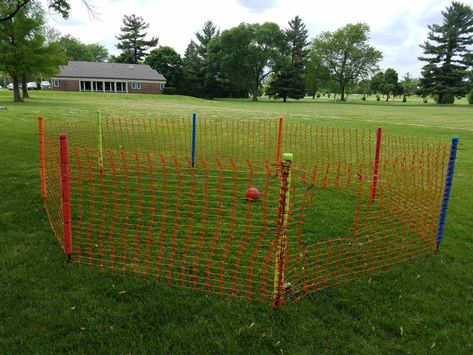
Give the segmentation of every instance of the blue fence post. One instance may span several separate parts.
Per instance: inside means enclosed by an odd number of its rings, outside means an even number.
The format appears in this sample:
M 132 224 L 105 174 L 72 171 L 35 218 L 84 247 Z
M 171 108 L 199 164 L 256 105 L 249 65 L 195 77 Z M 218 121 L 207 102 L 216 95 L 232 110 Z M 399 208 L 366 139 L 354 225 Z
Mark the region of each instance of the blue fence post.
M 194 167 L 195 163 L 196 144 L 196 113 L 193 113 L 192 122 L 192 148 L 191 157 L 192 167 Z
M 448 205 L 450 196 L 454 173 L 456 157 L 457 149 L 459 138 L 457 137 L 453 137 L 452 140 L 449 160 L 448 163 L 447 171 L 444 189 L 438 226 L 436 238 L 436 250 L 438 250 L 443 238 L 444 228 L 447 212 Z

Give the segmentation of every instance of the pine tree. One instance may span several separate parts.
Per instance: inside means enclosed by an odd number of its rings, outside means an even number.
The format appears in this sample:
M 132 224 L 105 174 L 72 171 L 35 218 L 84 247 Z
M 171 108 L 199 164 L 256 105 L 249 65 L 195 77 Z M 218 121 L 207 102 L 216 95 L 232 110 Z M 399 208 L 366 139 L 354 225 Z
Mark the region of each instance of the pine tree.
M 473 45 L 473 11 L 471 7 L 454 1 L 445 11 L 442 11 L 443 21 L 441 25 L 434 24 L 428 26 L 430 31 L 428 35 L 428 40 L 421 45 L 424 51 L 424 57 L 419 57 L 419 60 L 427 62 L 422 71 L 422 77 L 420 81 L 421 92 L 423 96 L 432 95 L 438 104 L 450 104 L 454 102 L 455 96 L 461 97 L 467 93 L 468 87 L 464 79 L 467 75 L 467 70 L 471 63 L 469 46 Z
M 275 76 L 270 83 L 266 93 L 269 97 L 282 98 L 285 103 L 288 97 L 298 99 L 305 97 L 305 87 L 304 72 L 307 59 L 309 52 L 307 45 L 308 32 L 305 25 L 298 15 L 293 20 L 289 21 L 289 27 L 285 32 L 285 37 L 287 44 L 287 60 L 282 62 L 281 69 Z
M 145 31 L 149 26 L 142 17 L 133 14 L 129 16 L 125 15 L 123 21 L 124 26 L 120 28 L 121 34 L 116 37 L 120 42 L 115 46 L 123 52 L 119 56 L 115 58 L 116 62 L 135 64 L 140 63 L 146 54 L 145 52 L 149 49 L 156 46 L 158 42 L 158 37 L 153 37 L 148 40 L 144 38 L 148 35 Z

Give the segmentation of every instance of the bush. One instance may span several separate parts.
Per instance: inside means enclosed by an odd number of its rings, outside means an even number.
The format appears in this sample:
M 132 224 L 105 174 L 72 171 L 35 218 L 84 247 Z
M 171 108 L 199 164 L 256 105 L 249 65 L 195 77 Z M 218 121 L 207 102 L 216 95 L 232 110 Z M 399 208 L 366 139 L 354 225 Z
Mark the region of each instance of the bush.
M 377 93 L 376 97 L 376 101 L 380 101 L 380 97 Z
M 423 102 L 426 103 L 428 102 L 427 98 L 423 98 Z
M 176 91 L 176 88 L 174 87 L 164 87 L 163 92 L 163 94 L 170 95 L 174 95 Z
M 364 96 L 360 99 L 363 101 L 366 101 L 366 96 Z
M 468 103 L 472 105 L 473 105 L 473 89 L 471 89 L 471 90 L 467 96 Z
M 321 96 L 321 94 L 319 93 L 317 93 L 316 98 L 320 98 Z

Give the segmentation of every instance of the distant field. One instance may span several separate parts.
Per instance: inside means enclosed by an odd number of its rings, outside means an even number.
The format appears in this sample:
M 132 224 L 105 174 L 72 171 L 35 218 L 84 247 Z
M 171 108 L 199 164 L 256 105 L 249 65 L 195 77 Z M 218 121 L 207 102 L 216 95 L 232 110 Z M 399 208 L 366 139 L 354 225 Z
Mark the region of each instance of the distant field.
M 206 100 L 177 96 L 36 92 L 23 104 L 12 104 L 10 92 L 4 89 L 0 91 L 0 121 L 1 148 L 0 173 L 1 194 L 0 205 L 0 287 L 0 353 L 47 353 L 68 351 L 82 353 L 174 353 L 181 352 L 204 353 L 357 353 L 368 354 L 391 353 L 435 353 L 468 354 L 473 352 L 473 221 L 471 209 L 473 198 L 473 156 L 467 152 L 473 148 L 473 107 L 463 99 L 450 106 L 441 106 L 412 97 L 404 104 L 401 100 L 376 102 L 373 95 L 364 103 L 358 96 L 350 96 L 348 102 L 342 103 L 325 98 L 283 102 L 264 99 L 256 103 L 246 100 Z M 382 127 L 387 132 L 429 139 L 449 141 L 455 135 L 460 137 L 457 166 L 444 240 L 439 254 L 371 278 L 325 290 L 275 311 L 263 304 L 174 288 L 125 275 L 65 264 L 64 257 L 53 236 L 42 205 L 39 188 L 37 116 L 42 115 L 48 120 L 73 120 L 95 116 L 96 109 L 111 114 L 133 113 L 177 117 L 190 116 L 194 111 L 199 116 L 239 119 L 285 119 L 332 127 L 371 128 Z M 315 218 L 318 224 L 330 219 L 331 215 L 320 212 Z

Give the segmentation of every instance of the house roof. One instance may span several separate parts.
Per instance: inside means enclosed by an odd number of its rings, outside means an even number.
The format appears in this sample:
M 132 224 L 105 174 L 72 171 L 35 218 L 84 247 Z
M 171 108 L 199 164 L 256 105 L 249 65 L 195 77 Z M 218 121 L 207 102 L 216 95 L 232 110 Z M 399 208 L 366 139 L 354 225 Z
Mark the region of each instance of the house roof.
M 60 71 L 55 77 L 59 78 L 64 77 L 96 78 L 111 79 L 137 80 L 158 81 L 166 81 L 166 78 L 160 73 L 153 69 L 149 65 L 143 64 L 133 64 L 111 63 L 91 62 L 73 61 L 69 61 L 67 65 L 60 66 Z

